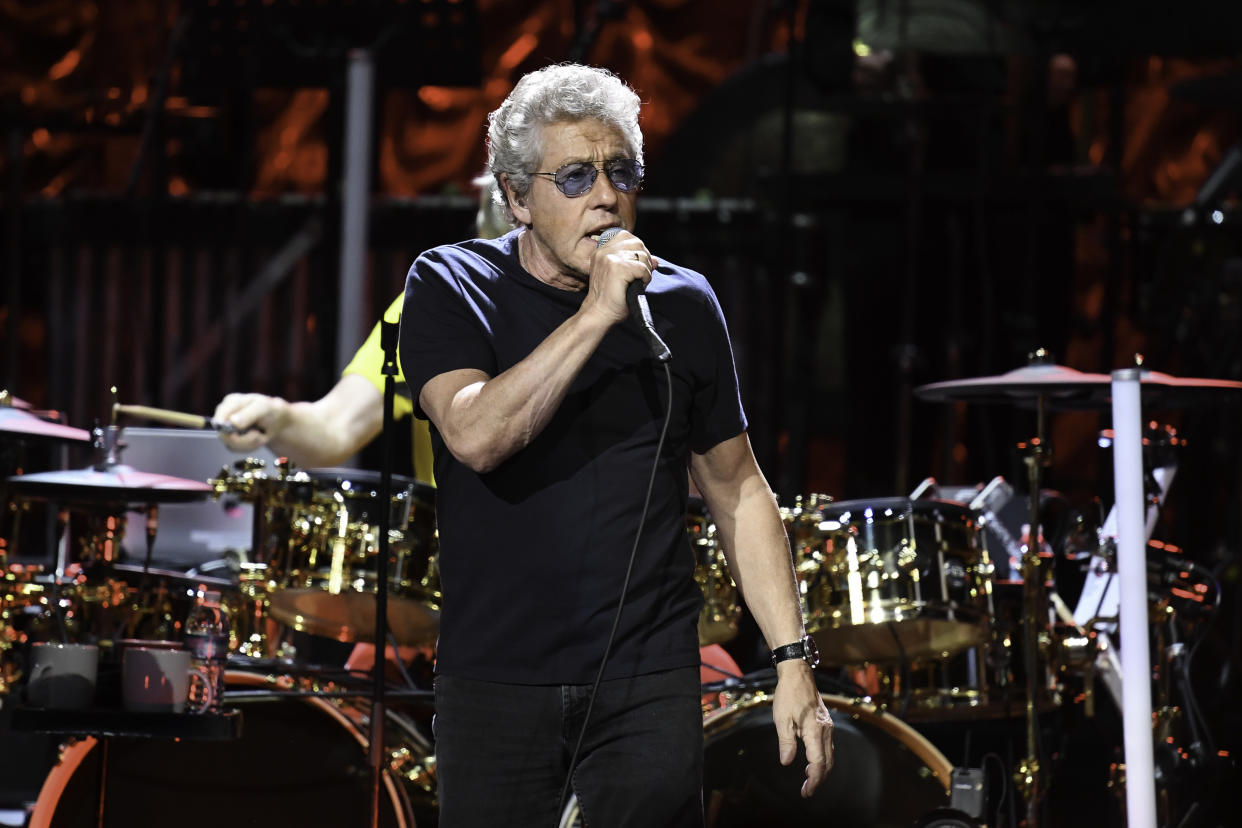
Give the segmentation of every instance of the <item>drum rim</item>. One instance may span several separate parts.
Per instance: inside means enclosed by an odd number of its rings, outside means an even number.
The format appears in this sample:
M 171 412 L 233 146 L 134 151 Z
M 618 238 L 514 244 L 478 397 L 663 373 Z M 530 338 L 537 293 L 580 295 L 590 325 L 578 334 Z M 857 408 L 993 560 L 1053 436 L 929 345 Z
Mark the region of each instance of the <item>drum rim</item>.
M 856 623 L 851 621 L 842 613 L 834 608 L 834 613 L 820 613 L 824 622 L 833 622 L 816 629 L 842 629 L 879 624 L 915 622 L 930 620 L 938 620 L 959 626 L 978 627 L 982 628 L 985 639 L 989 631 L 987 627 L 991 614 L 983 610 L 966 605 L 926 600 L 917 601 L 899 598 L 879 598 L 868 602 L 868 607 L 878 607 L 884 614 L 879 620 L 869 620 Z M 934 617 L 937 611 L 964 616 L 972 616 L 959 621 Z M 912 609 L 911 617 L 906 618 L 894 617 L 894 611 Z
M 839 710 L 879 728 L 905 746 L 929 768 L 948 794 L 951 788 L 953 764 L 927 738 L 902 720 L 871 703 L 860 699 L 821 692 L 820 695 L 830 712 Z M 771 704 L 774 698 L 771 693 L 761 691 L 749 694 L 705 715 L 703 721 L 704 739 L 725 727 L 732 718 L 754 708 Z
M 893 515 L 884 517 L 885 520 L 895 520 L 917 513 L 939 510 L 951 515 L 969 518 L 972 522 L 976 520 L 978 513 L 967 504 L 939 498 L 920 498 L 914 499 L 899 496 L 873 497 L 823 503 L 815 507 L 814 512 L 825 517 L 838 517 L 842 514 L 858 512 L 860 516 L 863 509 L 893 509 Z
M 96 736 L 87 736 L 70 744 L 62 746 L 58 752 L 57 760 L 43 782 L 31 813 L 27 828 L 50 828 L 58 804 L 68 784 L 84 759 L 99 742 Z M 327 713 L 352 736 L 365 755 L 369 755 L 368 740 L 363 734 L 362 722 L 351 719 L 336 705 L 316 696 L 300 696 L 295 698 Z M 408 798 L 389 768 L 385 767 L 383 775 L 384 784 L 392 803 L 397 828 L 416 828 Z M 252 687 L 278 685 L 283 677 L 251 671 L 230 669 L 226 671 L 226 683 Z

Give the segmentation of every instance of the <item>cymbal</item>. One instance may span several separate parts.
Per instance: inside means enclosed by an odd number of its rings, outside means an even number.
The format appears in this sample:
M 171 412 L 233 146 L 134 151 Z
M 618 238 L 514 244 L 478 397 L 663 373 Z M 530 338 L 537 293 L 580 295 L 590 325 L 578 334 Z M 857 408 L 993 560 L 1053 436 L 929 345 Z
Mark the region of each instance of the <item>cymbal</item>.
M 275 590 L 269 596 L 272 616 L 295 630 L 347 642 L 373 642 L 376 617 L 376 596 L 374 592 L 345 592 L 333 594 L 320 589 L 286 589 Z M 439 611 L 432 606 L 405 596 L 389 594 L 387 604 L 388 628 L 399 645 L 414 646 L 435 645 L 439 630 Z
M 139 504 L 188 502 L 207 498 L 214 490 L 204 482 L 139 471 L 129 466 L 117 464 L 102 471 L 91 468 L 44 472 L 12 476 L 7 479 L 9 489 L 15 494 L 38 499 L 114 504 Z
M 88 431 L 45 420 L 19 407 L 0 406 L 0 436 L 11 435 L 23 439 L 58 440 L 68 442 L 89 443 L 92 437 Z
M 951 380 L 920 386 L 913 391 L 918 397 L 931 401 L 1009 402 L 1041 396 L 1060 399 L 1078 398 L 1087 399 L 1110 385 L 1111 379 L 1107 374 L 1085 373 L 1071 368 L 1050 363 L 1035 363 L 998 375 Z
M 1013 402 L 1032 401 L 1042 396 L 1054 408 L 1092 408 L 1107 407 L 1111 401 L 1111 376 L 1107 374 L 1089 373 L 1050 363 L 1036 363 L 999 375 L 951 380 L 920 386 L 913 393 L 928 401 Z M 1242 391 L 1242 382 L 1200 378 L 1183 378 L 1144 369 L 1139 373 L 1144 403 L 1182 406 L 1219 399 L 1220 392 Z

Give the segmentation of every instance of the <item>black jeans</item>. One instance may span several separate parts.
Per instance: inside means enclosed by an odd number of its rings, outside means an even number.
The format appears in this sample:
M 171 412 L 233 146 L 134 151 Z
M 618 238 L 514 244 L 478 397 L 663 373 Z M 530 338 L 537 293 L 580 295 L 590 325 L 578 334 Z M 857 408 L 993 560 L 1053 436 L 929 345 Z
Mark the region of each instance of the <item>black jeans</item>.
M 435 729 L 440 828 L 557 827 L 561 814 L 558 800 L 589 701 L 591 685 L 512 685 L 438 676 L 435 681 Z M 703 733 L 698 668 L 683 669 L 600 683 L 570 789 L 577 796 L 583 825 L 589 828 L 620 826 L 643 828 L 695 828 L 703 825 L 702 792 Z

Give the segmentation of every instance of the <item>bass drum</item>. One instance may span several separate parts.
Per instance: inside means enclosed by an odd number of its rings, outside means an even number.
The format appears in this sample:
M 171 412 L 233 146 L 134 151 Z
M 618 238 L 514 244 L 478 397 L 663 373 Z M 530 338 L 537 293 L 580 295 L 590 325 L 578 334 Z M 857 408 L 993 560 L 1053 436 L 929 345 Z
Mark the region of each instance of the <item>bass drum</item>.
M 811 799 L 801 799 L 799 791 L 805 776 L 805 761 L 797 758 L 789 767 L 779 765 L 777 737 L 773 724 L 771 694 L 755 694 L 738 700 L 705 716 L 704 801 L 707 828 L 744 828 L 778 825 L 790 828 L 800 826 L 866 828 L 907 828 L 919 817 L 948 804 L 952 765 L 931 743 L 900 720 L 868 704 L 834 695 L 820 694 L 833 719 L 835 754 L 839 760 Z
M 176 825 L 180 828 L 216 828 L 220 826 L 331 825 L 346 828 L 369 826 L 371 788 L 364 711 L 308 695 L 265 701 L 231 698 L 228 704 L 244 710 L 243 737 L 232 741 L 180 741 L 145 739 L 111 739 L 106 748 L 106 791 L 100 792 L 100 751 L 93 736 L 66 747 L 43 785 L 31 817 L 30 828 L 84 828 L 88 826 Z M 380 798 L 379 825 L 389 828 L 414 828 L 415 822 L 403 787 L 386 771 Z M 276 690 L 282 680 L 231 670 L 226 676 L 230 690 Z M 98 814 L 101 801 L 105 804 L 103 818 Z
M 952 764 L 929 741 L 898 719 L 864 703 L 834 695 L 820 694 L 834 721 L 834 743 L 837 762 L 813 797 L 803 800 L 799 792 L 804 779 L 805 760 L 800 757 L 787 767 L 779 765 L 777 739 L 772 717 L 772 697 L 764 692 L 744 697 L 705 715 L 704 798 L 706 828 L 833 828 L 909 828 L 917 819 L 949 804 Z M 580 826 L 576 799 L 571 798 L 560 822 L 561 828 Z

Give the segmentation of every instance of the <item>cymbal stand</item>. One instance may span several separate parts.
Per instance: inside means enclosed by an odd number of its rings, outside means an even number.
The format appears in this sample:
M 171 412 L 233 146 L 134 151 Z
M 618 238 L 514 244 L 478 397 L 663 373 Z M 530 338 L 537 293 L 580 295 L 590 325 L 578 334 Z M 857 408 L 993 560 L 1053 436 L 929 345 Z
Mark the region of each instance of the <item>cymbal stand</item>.
M 84 537 L 80 540 L 78 553 L 84 564 L 83 569 L 88 578 L 106 578 L 117 558 L 126 530 L 126 514 L 122 503 L 101 503 L 93 508 L 84 509 L 88 529 Z M 94 470 L 104 472 L 121 465 L 121 453 L 125 446 L 122 436 L 122 429 L 113 423 L 105 428 L 97 426 L 92 430 L 93 446 L 98 459 L 93 465 Z M 70 522 L 66 519 L 66 537 L 70 534 Z M 66 559 L 63 563 L 67 568 L 72 561 Z
M 158 503 L 148 503 L 145 508 L 145 553 L 142 582 L 144 589 L 147 583 L 158 528 Z
M 1051 462 L 1051 451 L 1046 442 L 1046 398 L 1043 393 L 1036 396 L 1037 412 L 1036 437 L 1029 441 L 1024 460 L 1028 473 L 1030 507 L 1028 537 L 1022 560 L 1023 588 L 1023 633 L 1026 706 L 1026 754 L 1014 772 L 1015 785 L 1026 804 L 1026 827 L 1031 828 L 1038 826 L 1038 804 L 1042 794 L 1036 709 L 1037 651 L 1039 645 L 1038 624 L 1039 614 L 1045 610 L 1042 567 L 1039 555 L 1041 530 L 1040 523 L 1040 495 L 1044 468 Z
M 376 598 L 374 639 L 373 687 L 370 724 L 369 756 L 372 771 L 370 809 L 370 828 L 378 828 L 379 800 L 384 758 L 385 688 L 385 670 L 389 631 L 387 615 L 387 593 L 391 563 L 389 539 L 391 509 L 392 441 L 399 326 L 381 319 L 381 344 L 383 353 L 384 397 L 381 482 L 379 490 L 380 502 L 385 505 L 379 510 L 379 545 L 376 563 Z M 394 640 L 394 657 L 400 661 L 400 654 Z

